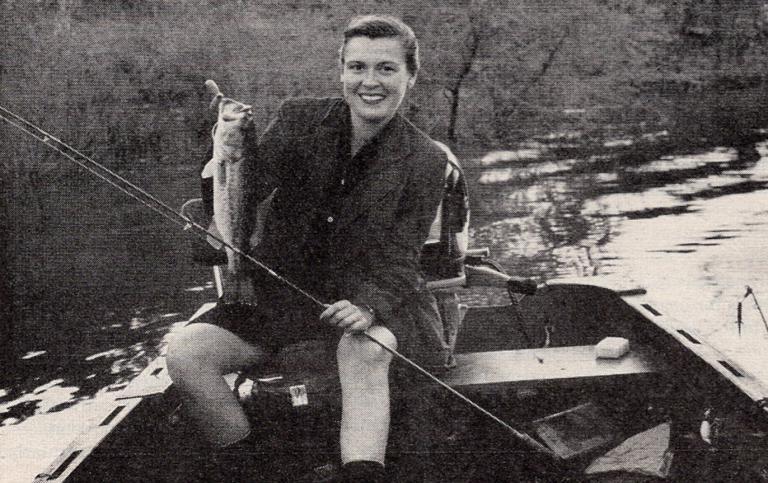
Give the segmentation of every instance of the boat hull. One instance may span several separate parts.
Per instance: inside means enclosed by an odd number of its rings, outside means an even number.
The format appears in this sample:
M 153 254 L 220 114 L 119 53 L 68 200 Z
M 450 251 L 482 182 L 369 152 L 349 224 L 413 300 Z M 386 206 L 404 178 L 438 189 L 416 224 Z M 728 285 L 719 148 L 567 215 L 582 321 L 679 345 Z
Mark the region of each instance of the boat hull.
M 517 303 L 468 308 L 456 347 L 458 366 L 441 376 L 463 393 L 512 424 L 534 434 L 535 422 L 586 403 L 607 409 L 616 426 L 614 442 L 670 420 L 673 430 L 669 446 L 675 457 L 670 479 L 712 479 L 713 475 L 768 475 L 767 421 L 765 403 L 768 392 L 759 380 L 715 350 L 691 327 L 665 315 L 662 309 L 649 300 L 644 290 L 597 279 L 549 283 Z M 537 454 L 503 428 L 407 370 L 398 367 L 393 380 L 393 425 L 388 454 L 393 481 L 521 481 L 539 479 L 586 479 L 582 471 L 592 458 L 609 448 L 605 445 L 561 459 Z M 178 401 L 160 357 L 115 400 L 115 409 L 97 426 L 73 443 L 38 481 L 83 481 L 110 480 L 119 475 L 119 481 L 204 481 L 209 473 L 207 451 L 177 413 Z M 338 388 L 326 386 L 329 396 L 320 404 L 294 409 L 276 392 L 259 394 L 247 409 L 257 418 L 264 443 L 249 454 L 264 481 L 290 481 L 307 469 L 337 459 L 339 407 L 333 403 Z M 594 360 L 592 347 L 605 337 L 623 337 L 630 341 L 630 353 L 617 362 Z M 730 445 L 730 453 L 701 440 L 699 431 L 707 408 L 732 427 L 720 437 L 719 445 Z

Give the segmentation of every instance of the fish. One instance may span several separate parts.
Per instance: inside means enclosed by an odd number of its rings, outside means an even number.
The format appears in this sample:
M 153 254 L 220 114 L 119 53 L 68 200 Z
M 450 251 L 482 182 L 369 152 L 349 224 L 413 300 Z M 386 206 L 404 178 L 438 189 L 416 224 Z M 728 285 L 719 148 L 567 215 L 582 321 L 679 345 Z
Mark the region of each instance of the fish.
M 205 84 L 207 89 L 214 96 L 210 106 L 218 111 L 217 121 L 212 130 L 213 146 L 213 155 L 204 167 L 201 174 L 202 178 L 213 178 L 213 215 L 209 228 L 209 233 L 230 245 L 246 252 L 259 243 L 274 192 L 266 199 L 259 204 L 256 210 L 248 210 L 246 206 L 246 180 L 244 141 L 247 129 L 253 129 L 253 110 L 251 106 L 224 96 L 214 81 L 208 79 Z M 223 297 L 226 301 L 233 302 L 248 298 L 247 284 L 242 283 L 248 278 L 244 269 L 246 262 L 244 258 L 212 237 L 208 237 L 208 242 L 216 249 L 225 250 L 227 257 L 226 275 L 222 284 L 224 291 Z M 249 221 L 248 216 L 254 216 Z

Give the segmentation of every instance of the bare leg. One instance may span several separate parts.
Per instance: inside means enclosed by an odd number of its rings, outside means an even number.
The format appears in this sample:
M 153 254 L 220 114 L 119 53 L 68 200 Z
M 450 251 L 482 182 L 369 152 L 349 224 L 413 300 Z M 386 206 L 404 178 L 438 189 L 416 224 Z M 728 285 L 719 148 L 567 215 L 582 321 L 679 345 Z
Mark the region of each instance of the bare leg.
M 185 409 L 208 442 L 215 446 L 223 447 L 243 439 L 250 432 L 250 425 L 244 411 L 224 380 L 222 376 L 258 362 L 264 357 L 264 352 L 228 331 L 212 324 L 199 323 L 186 326 L 170 340 L 167 361 L 169 375 L 181 393 Z
M 354 461 L 374 461 L 384 464 L 390 424 L 390 398 L 388 374 L 391 355 L 379 346 L 362 335 L 344 335 L 338 344 L 337 355 L 342 393 L 342 415 L 340 439 L 342 465 Z M 367 331 L 378 340 L 395 349 L 398 344 L 392 332 L 382 326 L 374 326 Z

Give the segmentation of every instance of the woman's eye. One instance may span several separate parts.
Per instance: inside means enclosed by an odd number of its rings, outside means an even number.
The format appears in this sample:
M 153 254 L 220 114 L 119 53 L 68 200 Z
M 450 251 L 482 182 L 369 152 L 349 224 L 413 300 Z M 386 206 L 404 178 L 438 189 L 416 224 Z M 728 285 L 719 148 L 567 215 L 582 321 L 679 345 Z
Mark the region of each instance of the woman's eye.
M 350 64 L 352 65 L 348 65 L 348 69 L 352 71 L 359 71 L 363 70 L 363 66 L 359 64 Z

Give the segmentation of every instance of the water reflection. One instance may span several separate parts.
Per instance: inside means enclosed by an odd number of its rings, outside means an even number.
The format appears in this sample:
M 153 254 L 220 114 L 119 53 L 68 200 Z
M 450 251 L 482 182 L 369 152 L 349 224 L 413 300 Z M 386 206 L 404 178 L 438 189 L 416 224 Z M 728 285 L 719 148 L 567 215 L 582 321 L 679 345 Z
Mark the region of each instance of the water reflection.
M 716 148 L 711 151 L 692 156 L 663 156 L 658 160 L 631 169 L 636 172 L 656 172 L 660 171 L 665 172 L 684 170 L 692 170 L 710 164 L 720 165 L 723 163 L 730 163 L 737 159 L 737 150 L 730 148 Z
M 43 350 L 39 350 L 41 351 L 31 351 L 27 353 L 23 356 L 21 358 L 22 360 L 26 360 L 34 358 L 42 355 L 47 353 L 47 351 Z
M 31 350 L 19 359 L 16 383 L 0 390 L 0 426 L 7 427 L 22 424 L 30 418 L 63 411 L 82 402 L 90 401 L 104 395 L 113 394 L 123 388 L 162 351 L 164 335 L 184 318 L 181 314 L 157 306 L 131 309 L 126 322 L 118 322 L 119 316 L 115 313 L 99 326 L 99 330 L 81 334 L 82 346 L 52 347 L 48 350 Z M 88 350 L 101 346 L 104 350 Z
M 574 159 L 563 160 L 563 161 L 539 163 L 533 166 L 497 168 L 484 171 L 478 181 L 479 184 L 493 184 L 516 183 L 527 182 L 547 176 L 568 172 L 579 161 Z
M 575 164 L 569 159 L 546 159 L 546 150 L 537 162 L 526 160 L 516 165 L 499 166 L 500 161 L 474 173 L 478 182 L 473 213 L 480 226 L 473 232 L 475 243 L 492 247 L 495 257 L 517 274 L 543 278 L 618 274 L 638 281 L 666 306 L 667 312 L 684 321 L 742 366 L 768 383 L 768 359 L 762 356 L 768 348 L 768 336 L 754 309 L 741 335 L 735 328 L 735 306 L 748 283 L 759 293 L 768 293 L 768 261 L 763 254 L 768 233 L 768 142 L 735 148 L 715 147 L 703 152 L 655 156 L 634 156 L 627 150 L 592 155 Z M 627 146 L 635 142 L 612 142 L 609 147 Z

